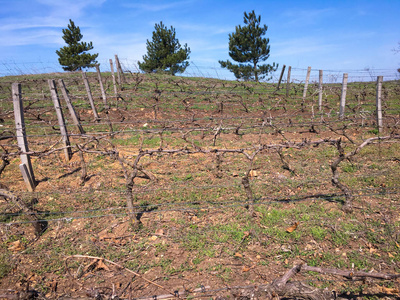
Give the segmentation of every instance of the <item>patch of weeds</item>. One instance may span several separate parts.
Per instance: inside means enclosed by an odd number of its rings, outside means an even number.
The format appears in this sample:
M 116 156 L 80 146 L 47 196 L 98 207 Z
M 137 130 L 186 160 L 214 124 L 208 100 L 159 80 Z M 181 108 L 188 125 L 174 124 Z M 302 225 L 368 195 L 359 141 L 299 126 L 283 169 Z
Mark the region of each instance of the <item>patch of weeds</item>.
M 313 267 L 321 266 L 322 257 L 318 255 L 312 255 L 316 253 L 315 252 L 311 253 L 310 251 L 310 254 L 308 258 L 306 258 L 306 261 L 309 266 L 315 266 Z M 309 273 L 313 273 L 315 272 L 311 272 Z
M 285 230 L 291 226 L 288 220 L 294 220 L 297 218 L 294 216 L 290 216 L 293 214 L 299 215 L 299 219 L 301 214 L 298 210 L 279 210 L 274 208 L 269 210 L 261 209 L 263 216 L 260 223 L 264 226 L 263 232 L 270 236 L 272 236 L 276 239 L 283 243 L 289 240 L 297 241 L 303 238 L 304 232 L 304 228 L 300 227 L 290 233 Z
M 156 248 L 155 255 L 156 256 L 157 256 L 164 252 L 168 249 L 169 245 L 165 243 L 164 244 L 162 243 L 156 243 L 158 244 L 154 244 L 155 250 Z
M 326 161 L 327 158 L 334 157 L 338 155 L 338 152 L 336 148 L 334 147 L 326 146 L 322 148 L 320 148 L 320 151 L 316 152 L 316 159 L 320 159 L 324 161 Z
M 141 200 L 137 208 L 138 208 L 143 212 L 150 212 L 158 209 L 158 206 L 150 203 L 146 200 Z M 136 196 L 135 199 L 136 202 L 138 200 Z
M 33 272 L 39 275 L 42 275 L 46 273 L 52 273 L 57 270 L 64 269 L 64 265 L 65 267 L 63 260 L 59 259 L 58 257 L 54 257 L 49 260 L 47 260 L 47 263 L 42 265 L 42 267 L 38 269 L 33 270 Z
M 351 163 L 343 163 L 341 167 L 343 172 L 349 173 L 353 173 L 358 170 L 358 167 L 355 165 Z
M 184 238 L 183 245 L 186 249 L 187 250 L 192 251 L 202 249 L 204 249 L 208 244 L 207 240 L 205 236 L 200 234 L 196 232 L 192 233 L 190 233 Z
M 182 263 L 179 267 L 175 268 L 176 267 L 172 266 L 167 270 L 170 276 L 171 275 L 178 274 L 182 275 L 183 272 L 192 270 L 193 269 L 188 262 L 184 262 L 186 263 Z
M 231 280 L 232 270 L 231 268 L 227 267 L 222 267 L 221 271 L 217 275 L 217 277 L 221 278 L 223 281 L 228 282 Z
M 360 255 L 360 253 L 356 251 L 352 251 L 346 254 L 349 260 L 350 264 L 354 264 L 354 268 L 357 269 L 361 270 L 365 269 L 369 269 L 372 267 L 372 263 L 370 262 L 369 262 L 368 258 L 362 255 Z
M 267 260 L 260 260 L 259 263 L 259 265 L 266 266 L 268 266 L 270 262 Z
M 368 166 L 368 169 L 377 170 L 381 170 L 383 168 L 382 165 L 381 165 L 374 163 L 370 163 L 372 164 Z
M 143 263 L 141 264 L 140 264 L 138 268 L 140 272 L 145 273 L 151 269 L 154 265 L 151 265 L 147 263 Z
M 305 214 L 303 215 L 302 215 L 300 220 L 301 222 L 305 222 L 310 221 L 311 217 L 311 215 L 309 214 Z
M 379 134 L 379 130 L 377 129 L 372 129 L 367 132 L 375 135 L 378 135 Z
M 12 270 L 13 266 L 12 261 L 11 263 L 10 255 L 8 251 L 1 251 L 4 253 L 0 253 L 0 279 L 6 276 Z
M 154 265 L 156 266 L 160 266 L 164 271 L 168 271 L 171 267 L 171 264 L 173 260 L 172 259 L 162 258 L 159 262 Z
M 363 180 L 366 185 L 374 187 L 378 187 L 381 185 L 375 180 L 377 179 L 373 176 L 367 176 L 363 177 Z
M 335 266 L 340 269 L 346 267 L 347 267 L 348 263 L 344 260 L 342 255 L 333 253 L 331 252 L 324 252 L 321 257 L 320 255 L 319 265 L 321 265 L 323 263 L 331 266 Z
M 365 234 L 366 239 L 372 244 L 377 244 L 381 243 L 381 241 L 379 233 L 376 232 L 371 230 L 368 230 Z
M 125 264 L 125 267 L 130 270 L 135 270 L 137 269 L 139 265 L 137 261 L 135 260 L 129 260 L 131 261 L 127 261 Z
M 222 271 L 222 270 L 224 266 L 221 264 L 217 264 L 215 265 L 210 265 L 212 266 L 208 267 L 208 271 L 213 272 L 217 272 Z
M 351 223 L 343 223 L 342 225 L 341 223 L 341 228 L 338 228 L 331 233 L 331 237 L 330 241 L 336 246 L 339 246 L 348 244 L 352 234 L 361 231 L 360 226 L 355 225 Z
M 193 264 L 195 264 L 196 265 L 201 263 L 204 259 L 201 258 L 197 256 L 196 257 L 192 259 Z
M 213 228 L 215 232 L 213 238 L 215 241 L 224 243 L 227 242 L 242 242 L 245 235 L 248 235 L 248 232 L 246 232 L 247 227 L 246 229 L 245 225 L 241 225 L 237 223 L 231 223 L 233 224 L 218 225 Z
M 134 135 L 130 137 L 125 139 L 121 138 L 115 139 L 113 141 L 114 144 L 124 146 L 133 145 L 137 145 L 139 141 L 139 135 Z
M 152 137 L 144 139 L 143 142 L 143 146 L 147 146 L 151 148 L 152 148 L 156 147 L 160 145 L 161 140 L 159 136 L 155 136 L 157 137 Z
M 260 207 L 259 211 L 263 214 L 262 218 L 261 223 L 266 226 L 270 226 L 279 224 L 288 214 L 288 210 L 278 209 L 265 210 L 265 208 L 264 207 Z
M 324 240 L 327 234 L 327 232 L 325 228 L 319 227 L 312 227 L 310 230 L 312 237 L 313 235 L 314 240 L 319 241 Z
M 345 233 L 339 230 L 335 230 L 331 235 L 331 239 L 330 239 L 335 246 L 339 246 L 346 245 L 349 241 L 349 236 Z
M 212 258 L 215 257 L 216 251 L 215 249 L 207 248 L 205 248 L 201 253 L 208 257 Z
M 181 182 L 194 180 L 192 179 L 194 178 L 192 174 L 189 174 L 183 177 L 172 176 L 172 180 L 175 182 Z
M 187 221 L 184 219 L 178 219 L 174 222 L 177 222 L 175 223 L 179 225 L 186 226 L 187 225 Z
M 97 161 L 101 161 L 106 157 L 104 155 L 100 154 L 97 155 L 93 158 Z

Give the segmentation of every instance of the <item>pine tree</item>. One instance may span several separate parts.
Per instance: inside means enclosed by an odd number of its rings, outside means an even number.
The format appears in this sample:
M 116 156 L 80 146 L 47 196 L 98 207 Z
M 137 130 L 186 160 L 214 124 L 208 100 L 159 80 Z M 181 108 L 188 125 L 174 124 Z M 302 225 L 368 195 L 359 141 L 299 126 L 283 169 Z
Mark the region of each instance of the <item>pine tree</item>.
M 177 73 L 183 73 L 189 64 L 188 60 L 190 53 L 190 49 L 186 43 L 182 49 L 178 39 L 176 37 L 176 33 L 173 27 L 169 29 L 161 22 L 159 24 L 155 24 L 155 32 L 153 30 L 152 41 L 147 40 L 147 55 L 142 56 L 144 61 L 138 63 L 140 69 L 145 72 L 149 73 L 163 71 L 173 75 Z
M 245 26 L 238 25 L 233 33 L 229 34 L 229 56 L 240 64 L 234 64 L 228 60 L 226 61 L 219 61 L 222 68 L 226 68 L 232 72 L 233 72 L 236 78 L 248 81 L 253 80 L 257 82 L 261 79 L 264 79 L 270 72 L 274 71 L 278 68 L 278 64 L 273 63 L 273 65 L 260 63 L 267 60 L 270 55 L 269 39 L 262 37 L 266 34 L 268 27 L 265 25 L 261 26 L 261 16 L 257 17 L 253 9 L 253 11 L 249 13 L 244 12 L 244 20 Z M 271 79 L 273 77 L 270 77 L 265 80 Z
M 83 68 L 87 68 L 94 67 L 97 63 L 96 58 L 98 57 L 98 53 L 96 54 L 90 54 L 85 52 L 93 49 L 92 41 L 88 43 L 84 42 L 80 42 L 83 36 L 81 32 L 79 27 L 75 26 L 74 22 L 70 19 L 70 23 L 67 29 L 62 30 L 63 34 L 63 38 L 67 45 L 56 51 L 56 52 L 59 57 L 58 62 L 63 66 L 63 70 L 68 71 L 73 71 L 80 70 Z

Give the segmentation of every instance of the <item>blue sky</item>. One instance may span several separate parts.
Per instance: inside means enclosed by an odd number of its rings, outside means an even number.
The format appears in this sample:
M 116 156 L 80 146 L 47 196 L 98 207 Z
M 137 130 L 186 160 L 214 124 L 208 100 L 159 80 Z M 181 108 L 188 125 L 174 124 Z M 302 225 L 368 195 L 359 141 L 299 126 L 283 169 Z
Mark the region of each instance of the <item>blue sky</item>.
M 400 53 L 396 55 L 393 51 L 400 41 L 400 0 L 362 1 L 291 1 L 177 0 L 168 1 L 156 0 L 11 0 L 0 0 L 0 76 L 10 74 L 61 71 L 55 51 L 65 45 L 62 36 L 62 29 L 67 27 L 70 18 L 79 26 L 83 35 L 83 41 L 92 41 L 94 46 L 93 52 L 99 53 L 98 59 L 103 69 L 109 69 L 108 60 L 117 54 L 123 63 L 133 71 L 135 63 L 146 53 L 146 40 L 151 38 L 155 23 L 163 23 L 176 29 L 177 37 L 182 44 L 187 43 L 191 50 L 190 60 L 191 66 L 188 71 L 200 75 L 228 78 L 230 73 L 219 69 L 218 60 L 228 60 L 228 34 L 234 31 L 236 25 L 243 24 L 243 12 L 255 10 L 256 14 L 261 16 L 262 23 L 268 25 L 267 36 L 270 40 L 271 52 L 268 62 L 290 65 L 300 71 L 310 66 L 314 69 L 330 70 L 340 72 L 362 70 L 369 68 L 374 74 L 395 77 L 396 69 L 400 67 Z

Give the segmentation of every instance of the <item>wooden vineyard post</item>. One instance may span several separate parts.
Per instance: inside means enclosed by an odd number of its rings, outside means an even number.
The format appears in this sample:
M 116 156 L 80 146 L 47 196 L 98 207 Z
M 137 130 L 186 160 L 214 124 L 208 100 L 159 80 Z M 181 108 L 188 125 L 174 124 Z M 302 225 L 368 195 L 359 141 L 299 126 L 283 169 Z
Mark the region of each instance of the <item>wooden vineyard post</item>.
M 287 80 L 286 87 L 286 97 L 290 96 L 289 95 L 290 87 L 291 67 L 290 65 L 288 68 Z
M 115 62 L 117 75 L 118 81 L 118 85 L 121 86 L 121 78 L 118 60 L 118 57 L 115 53 Z
M 109 125 L 111 134 L 111 137 L 113 137 L 112 131 L 113 132 L 112 124 L 109 118 L 109 109 L 110 107 L 108 106 L 107 99 L 102 81 L 100 69 L 98 64 L 96 65 L 96 69 L 98 76 L 98 78 L 102 94 L 106 116 L 108 125 Z
M 33 192 L 36 186 L 36 182 L 29 154 L 27 154 L 29 151 L 28 144 L 26 136 L 24 116 L 23 111 L 23 106 L 21 94 L 21 83 L 12 83 L 12 93 L 13 101 L 16 132 L 18 146 L 21 151 L 20 157 L 21 163 L 19 167 L 22 174 L 27 187 L 29 191 Z
M 116 62 L 117 66 L 117 69 L 119 73 L 121 76 L 122 83 L 121 81 L 120 80 L 120 84 L 123 83 L 126 83 L 125 75 L 124 75 L 121 64 L 120 63 L 119 59 L 117 55 L 115 55 Z
M 109 59 L 110 64 L 111 74 L 113 82 L 114 92 L 116 98 L 118 96 L 118 92 L 117 89 L 115 76 L 113 63 L 112 59 Z
M 344 118 L 345 107 L 347 90 L 348 74 L 349 73 L 344 73 L 343 76 L 342 88 L 340 101 L 339 114 L 339 118 L 342 119 Z
M 322 100 L 323 84 L 323 70 L 319 70 L 319 94 L 318 98 L 319 110 L 321 113 L 322 109 Z
M 287 65 L 283 65 L 281 73 L 279 79 L 277 87 L 277 89 L 278 91 L 283 77 L 286 66 Z
M 376 106 L 377 120 L 378 132 L 381 133 L 383 128 L 382 113 L 381 93 L 382 88 L 383 76 L 378 76 L 377 79 L 376 98 Z
M 64 83 L 63 79 L 59 79 L 59 85 L 60 85 L 63 96 L 64 99 L 66 103 L 72 119 L 74 123 L 78 128 L 80 132 L 80 134 L 85 134 L 85 132 L 83 128 L 80 123 L 80 121 L 73 106 L 68 94 L 68 92 Z
M 82 71 L 82 76 L 85 86 L 88 96 L 89 100 L 92 110 L 95 120 L 96 121 L 98 122 L 100 119 L 97 112 L 92 95 L 88 79 L 85 72 Z
M 311 69 L 310 65 L 307 70 L 306 80 L 305 82 L 303 94 L 302 101 L 302 110 L 304 111 L 305 100 L 307 95 L 307 91 L 310 77 Z
M 119 60 L 118 56 L 115 53 L 115 60 L 116 68 L 118 79 L 118 83 L 121 88 L 122 82 L 122 70 Z
M 67 162 L 71 159 L 72 155 L 72 151 L 70 145 L 67 128 L 65 125 L 64 117 L 62 111 L 55 84 L 55 80 L 53 80 L 49 79 L 48 81 L 52 99 L 56 112 L 61 133 L 64 146 L 65 147 L 64 152 L 65 158 Z
M 109 108 L 107 101 L 107 99 L 103 84 L 101 76 L 100 68 L 98 64 L 94 67 L 96 67 L 96 69 L 100 86 L 101 91 L 104 104 L 105 109 L 108 110 Z

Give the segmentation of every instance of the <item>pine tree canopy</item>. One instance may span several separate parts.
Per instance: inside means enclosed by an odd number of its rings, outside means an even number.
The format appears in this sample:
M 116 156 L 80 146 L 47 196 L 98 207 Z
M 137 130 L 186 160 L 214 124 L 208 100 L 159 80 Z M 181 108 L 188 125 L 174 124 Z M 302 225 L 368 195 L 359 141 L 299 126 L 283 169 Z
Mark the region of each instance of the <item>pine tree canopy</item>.
M 155 32 L 153 30 L 152 41 L 147 40 L 147 54 L 142 57 L 144 61 L 138 63 L 139 67 L 142 71 L 150 73 L 162 71 L 174 75 L 177 73 L 183 73 L 189 64 L 188 60 L 190 53 L 190 49 L 186 43 L 182 49 L 178 39 L 176 37 L 176 33 L 173 27 L 169 29 L 161 22 L 159 24 L 155 24 Z
M 232 72 L 237 79 L 242 79 L 248 81 L 258 81 L 267 77 L 270 72 L 274 71 L 278 68 L 278 64 L 260 64 L 268 59 L 270 55 L 269 39 L 263 37 L 269 28 L 265 25 L 261 26 L 261 16 L 257 17 L 253 9 L 253 11 L 249 13 L 244 12 L 244 26 L 238 25 L 233 33 L 229 34 L 229 56 L 240 64 L 235 64 L 229 61 L 219 61 L 222 68 L 226 68 Z M 268 80 L 272 78 L 271 77 L 266 79 Z
M 85 52 L 93 49 L 92 41 L 88 43 L 84 42 L 80 42 L 83 36 L 78 26 L 75 26 L 74 22 L 70 19 L 70 23 L 67 29 L 62 30 L 63 34 L 63 38 L 68 46 L 65 46 L 56 51 L 56 52 L 59 57 L 58 62 L 63 66 L 63 70 L 68 71 L 73 71 L 80 70 L 83 68 L 87 68 L 94 67 L 97 63 L 96 58 L 98 57 L 98 53 L 96 54 L 90 54 Z

